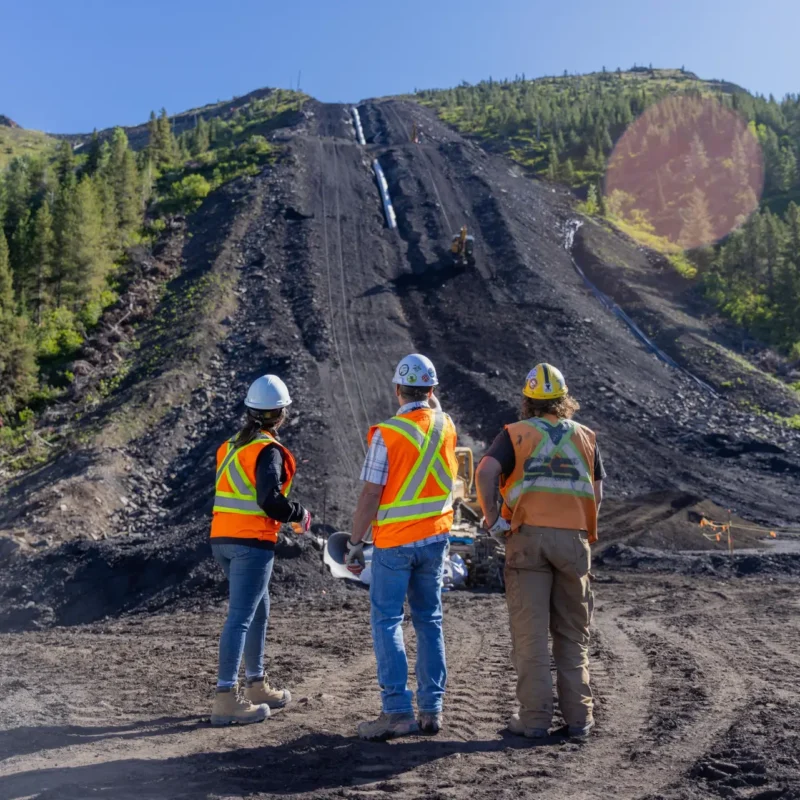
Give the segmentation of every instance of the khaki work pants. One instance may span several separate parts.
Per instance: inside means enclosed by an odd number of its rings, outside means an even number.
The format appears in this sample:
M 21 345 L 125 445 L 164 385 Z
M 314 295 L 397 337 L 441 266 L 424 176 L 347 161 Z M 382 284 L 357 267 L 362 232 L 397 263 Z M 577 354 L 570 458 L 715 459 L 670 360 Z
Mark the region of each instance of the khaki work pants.
M 552 637 L 559 703 L 565 722 L 570 725 L 583 726 L 593 719 L 593 700 L 589 682 L 588 659 L 589 629 L 593 606 L 589 577 L 591 555 L 586 532 L 521 525 L 519 530 L 507 537 L 505 577 L 512 643 L 512 662 L 517 674 L 517 697 L 520 704 L 520 719 L 526 727 L 548 728 L 553 716 L 552 686 L 548 648 L 548 629 Z

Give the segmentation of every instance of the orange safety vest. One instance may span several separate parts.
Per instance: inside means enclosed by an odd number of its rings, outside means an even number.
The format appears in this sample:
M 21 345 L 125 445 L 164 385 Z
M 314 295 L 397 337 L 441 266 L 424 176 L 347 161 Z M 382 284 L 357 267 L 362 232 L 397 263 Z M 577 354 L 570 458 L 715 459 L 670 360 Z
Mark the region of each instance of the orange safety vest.
M 376 519 L 372 523 L 374 546 L 381 548 L 396 547 L 449 531 L 453 521 L 453 486 L 458 467 L 455 454 L 456 430 L 450 418 L 441 411 L 424 408 L 418 408 L 390 419 L 370 429 L 367 440 L 370 445 L 375 432 L 379 429 L 388 453 L 388 480 L 383 489 Z
M 506 426 L 515 452 L 515 467 L 511 475 L 501 481 L 500 492 L 504 501 L 501 513 L 511 524 L 512 532 L 523 525 L 587 531 L 590 543 L 597 541 L 597 511 L 594 490 L 595 433 L 590 429 L 571 420 L 550 421 L 543 418 L 533 418 Z
M 288 496 L 296 469 L 296 462 L 291 452 L 272 436 L 261 431 L 252 442 L 237 449 L 233 447 L 234 437 L 221 445 L 217 452 L 216 490 L 211 531 L 211 538 L 221 537 L 245 539 L 256 539 L 275 542 L 282 523 L 269 517 L 257 504 L 256 485 L 256 465 L 259 454 L 265 447 L 274 444 L 281 450 L 286 479 L 281 488 L 282 495 Z

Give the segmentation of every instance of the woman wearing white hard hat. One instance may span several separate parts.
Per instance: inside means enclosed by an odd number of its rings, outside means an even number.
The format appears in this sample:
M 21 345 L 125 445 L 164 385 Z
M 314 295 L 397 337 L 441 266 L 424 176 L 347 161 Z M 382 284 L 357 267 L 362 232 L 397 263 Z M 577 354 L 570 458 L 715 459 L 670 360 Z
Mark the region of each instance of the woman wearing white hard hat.
M 246 421 L 239 433 L 222 444 L 217 452 L 216 489 L 211 530 L 212 553 L 223 569 L 230 583 L 229 609 L 220 640 L 218 679 L 211 719 L 212 725 L 243 724 L 262 721 L 268 717 L 271 709 L 284 707 L 292 699 L 288 691 L 271 688 L 264 674 L 264 651 L 269 609 L 268 587 L 273 565 L 275 544 L 281 524 L 296 522 L 304 532 L 309 531 L 311 515 L 303 506 L 287 499 L 296 469 L 295 457 L 279 440 L 277 433 L 286 418 L 291 399 L 286 385 L 276 375 L 264 375 L 251 385 L 245 400 Z M 242 695 L 237 691 L 239 668 L 244 655 L 247 687 Z

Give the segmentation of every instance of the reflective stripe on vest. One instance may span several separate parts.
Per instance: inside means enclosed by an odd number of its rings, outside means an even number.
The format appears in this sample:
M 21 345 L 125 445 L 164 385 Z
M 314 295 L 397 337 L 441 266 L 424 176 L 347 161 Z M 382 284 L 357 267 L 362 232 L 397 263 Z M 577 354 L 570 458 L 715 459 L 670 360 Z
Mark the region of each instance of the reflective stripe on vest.
M 531 419 L 523 422 L 536 428 L 542 435 L 541 441 L 525 462 L 522 478 L 505 490 L 505 503 L 513 510 L 520 497 L 526 492 L 545 492 L 553 494 L 563 494 L 594 499 L 594 493 L 591 470 L 580 450 L 571 441 L 577 427 L 573 422 L 564 420 L 558 423 L 568 427 L 561 437 L 555 437 L 551 435 L 553 427 L 546 422 L 538 419 Z
M 233 440 L 229 440 L 227 444 L 228 450 L 216 474 L 216 491 L 213 511 L 254 516 L 268 517 L 257 503 L 257 491 L 247 476 L 239 461 L 239 455 L 246 448 L 254 444 L 264 443 L 268 444 L 277 443 L 275 439 L 260 432 L 252 441 L 240 448 L 233 448 Z M 233 491 L 226 491 L 221 488 L 222 477 L 226 477 Z M 291 480 L 282 490 L 283 496 L 288 496 L 291 486 Z
M 375 525 L 418 520 L 441 515 L 449 511 L 452 507 L 453 476 L 440 454 L 446 415 L 437 410 L 426 434 L 415 422 L 397 416 L 377 427 L 390 429 L 402 435 L 417 448 L 419 455 L 394 501 L 381 505 L 378 510 Z M 420 498 L 421 493 L 432 475 L 442 491 L 442 495 Z

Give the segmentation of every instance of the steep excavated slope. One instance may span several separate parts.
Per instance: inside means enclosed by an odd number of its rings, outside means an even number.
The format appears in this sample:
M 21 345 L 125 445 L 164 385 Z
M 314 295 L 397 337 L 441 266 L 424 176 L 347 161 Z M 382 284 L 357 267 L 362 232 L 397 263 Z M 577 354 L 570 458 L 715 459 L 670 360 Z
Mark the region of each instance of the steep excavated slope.
M 216 585 L 205 540 L 212 494 L 213 454 L 220 441 L 234 431 L 246 386 L 259 374 L 274 370 L 285 377 L 296 400 L 284 438 L 300 459 L 295 493 L 327 527 L 347 527 L 355 501 L 367 427 L 394 412 L 391 372 L 398 358 L 413 349 L 429 353 L 440 369 L 444 406 L 454 415 L 462 438 L 479 449 L 516 416 L 521 381 L 531 366 L 544 359 L 560 365 L 585 408 L 579 417 L 598 431 L 609 473 L 608 492 L 619 497 L 674 488 L 775 525 L 800 519 L 800 461 L 796 436 L 742 413 L 657 359 L 587 291 L 563 245 L 572 216 L 566 195 L 521 177 L 508 160 L 484 154 L 413 104 L 366 102 L 360 108 L 369 145 L 356 144 L 347 107 L 310 103 L 305 123 L 282 134 L 287 157 L 256 178 L 239 180 L 211 198 L 190 221 L 182 271 L 159 324 L 143 333 L 144 346 L 128 382 L 106 402 L 107 415 L 91 445 L 20 480 L 2 499 L 0 522 L 6 531 L 35 531 L 43 544 L 73 537 L 127 534 L 127 538 L 67 547 L 48 556 L 13 561 L 4 574 L 6 621 L 13 623 L 91 620 L 121 609 L 165 604 Z M 477 270 L 458 272 L 446 265 L 448 239 L 465 221 L 476 233 Z M 378 156 L 388 177 L 398 217 L 398 232 L 386 229 L 369 161 Z M 424 131 L 420 146 L 408 141 L 414 120 Z
M 521 380 L 530 366 L 543 359 L 563 367 L 572 391 L 585 403 L 580 418 L 597 430 L 608 462 L 610 490 L 619 496 L 672 487 L 686 489 L 761 519 L 797 519 L 794 501 L 800 492 L 797 432 L 765 422 L 704 391 L 686 375 L 663 364 L 647 351 L 625 326 L 603 308 L 583 284 L 563 246 L 567 226 L 573 217 L 565 196 L 544 185 L 524 179 L 506 159 L 487 157 L 418 106 L 392 101 L 367 105 L 362 114 L 368 139 L 386 149 L 380 157 L 389 180 L 412 274 L 398 281 L 404 308 L 418 331 L 417 344 L 433 354 L 444 376 L 445 396 L 465 432 L 486 440 L 515 416 Z M 464 222 L 476 232 L 477 272 L 456 273 L 442 266 L 445 244 Z M 421 145 L 408 143 L 412 120 L 423 132 Z M 690 372 L 695 365 L 688 359 L 683 364 Z

